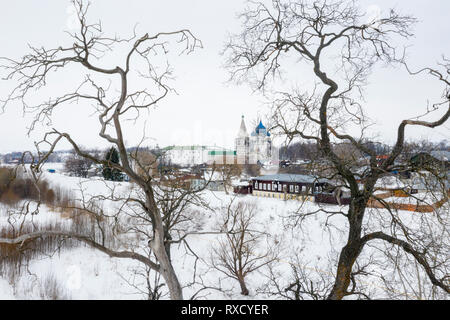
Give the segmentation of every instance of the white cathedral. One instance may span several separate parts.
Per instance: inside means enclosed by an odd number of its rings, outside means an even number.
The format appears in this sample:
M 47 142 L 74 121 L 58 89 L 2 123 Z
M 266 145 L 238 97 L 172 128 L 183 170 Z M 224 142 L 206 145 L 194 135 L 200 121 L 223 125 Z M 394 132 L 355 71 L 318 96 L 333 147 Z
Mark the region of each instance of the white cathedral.
M 262 123 L 261 121 L 250 135 L 248 135 L 243 116 L 242 117 L 241 123 L 237 138 L 235 140 L 235 144 L 237 163 L 240 164 L 263 164 L 269 162 L 272 156 L 272 143 L 270 134 Z

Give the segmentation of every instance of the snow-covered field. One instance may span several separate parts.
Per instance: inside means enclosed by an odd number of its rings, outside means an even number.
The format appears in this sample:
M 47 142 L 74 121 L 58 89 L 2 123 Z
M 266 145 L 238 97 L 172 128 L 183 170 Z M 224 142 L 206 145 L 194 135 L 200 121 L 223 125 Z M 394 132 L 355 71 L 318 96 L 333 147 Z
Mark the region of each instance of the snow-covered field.
M 30 262 L 25 272 L 13 283 L 0 277 L 0 299 L 42 299 L 46 283 L 51 279 L 57 283 L 60 290 L 60 297 L 68 299 L 146 299 L 146 278 L 141 275 L 144 270 L 143 265 L 131 259 L 111 258 L 105 254 L 84 244 L 80 244 L 77 248 L 65 249 L 50 256 L 43 256 Z M 289 281 L 291 267 L 289 263 L 297 263 L 306 270 L 320 276 L 332 277 L 335 270 L 333 263 L 336 259 L 340 248 L 344 245 L 346 220 L 342 215 L 335 215 L 329 221 L 323 213 L 307 219 L 300 225 L 295 225 L 299 216 L 297 212 L 306 213 L 318 210 L 318 206 L 311 202 L 285 201 L 267 198 L 258 198 L 249 196 L 238 196 L 237 200 L 253 202 L 257 205 L 257 227 L 268 234 L 266 241 L 276 245 L 280 252 L 274 268 L 281 281 L 285 283 Z M 222 273 L 209 267 L 212 246 L 216 244 L 222 235 L 214 234 L 189 235 L 186 239 L 190 249 L 197 255 L 198 259 L 181 243 L 173 246 L 172 257 L 178 277 L 185 287 L 183 293 L 185 298 L 189 298 L 200 289 L 198 282 L 211 288 L 202 290 L 196 298 L 213 299 L 273 299 L 262 290 L 268 281 L 266 267 L 250 274 L 247 281 L 251 294 L 246 297 L 242 296 L 237 281 L 227 277 Z M 50 164 L 46 167 L 56 169 L 56 173 L 43 172 L 50 184 L 63 186 L 79 194 L 81 186 L 84 193 L 97 194 L 109 192 L 108 184 L 124 190 L 130 186 L 127 182 L 105 184 L 101 179 L 93 180 L 70 177 L 60 173 L 62 167 Z M 234 196 L 219 192 L 207 191 L 202 195 L 212 209 L 200 209 L 200 232 L 217 231 L 220 208 L 226 206 Z M 67 219 L 43 206 L 38 215 L 32 217 L 35 222 L 44 224 L 54 221 L 64 221 L 70 223 Z M 382 285 L 368 275 L 363 282 L 370 292 L 379 292 Z M 6 207 L 0 207 L 0 225 L 7 223 Z M 333 211 L 341 210 L 346 211 L 347 207 L 329 206 L 326 208 Z M 194 269 L 197 276 L 195 285 L 189 285 L 193 279 Z M 293 258 L 296 253 L 299 258 L 294 262 Z M 380 270 L 374 267 L 372 271 Z

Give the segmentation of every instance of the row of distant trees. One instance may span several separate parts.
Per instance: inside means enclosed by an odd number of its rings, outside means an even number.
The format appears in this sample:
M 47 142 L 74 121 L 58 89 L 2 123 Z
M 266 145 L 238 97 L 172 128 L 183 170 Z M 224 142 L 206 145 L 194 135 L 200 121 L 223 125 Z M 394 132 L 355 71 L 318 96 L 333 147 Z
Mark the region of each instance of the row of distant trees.
M 320 152 L 317 143 L 306 141 L 301 141 L 299 142 L 295 142 L 285 145 L 280 148 L 280 159 L 287 159 L 291 160 L 298 159 L 313 160 L 320 157 Z M 404 146 L 403 155 L 404 158 L 409 158 L 414 155 L 421 152 L 430 152 L 434 150 L 446 151 L 450 151 L 450 146 L 446 140 L 443 140 L 439 142 L 434 142 L 426 140 L 421 140 L 419 141 L 413 141 L 405 142 Z M 383 155 L 389 153 L 393 148 L 389 145 L 381 142 L 367 141 L 363 144 L 367 147 L 367 149 L 372 151 L 377 155 Z M 350 143 L 346 143 L 333 146 L 338 153 L 352 153 L 352 151 L 358 151 Z

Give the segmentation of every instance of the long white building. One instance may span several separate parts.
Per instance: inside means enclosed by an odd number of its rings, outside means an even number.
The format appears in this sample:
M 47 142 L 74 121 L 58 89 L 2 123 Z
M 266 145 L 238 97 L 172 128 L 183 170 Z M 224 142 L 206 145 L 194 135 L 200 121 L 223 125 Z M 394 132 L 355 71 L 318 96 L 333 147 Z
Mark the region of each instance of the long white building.
M 214 146 L 205 146 L 195 145 L 193 146 L 169 146 L 164 149 L 164 159 L 166 163 L 176 164 L 182 166 L 188 167 L 206 163 L 206 164 L 210 164 L 213 162 L 221 163 L 217 159 L 221 159 L 222 153 L 227 155 L 235 152 L 234 151 L 226 150 L 222 148 Z

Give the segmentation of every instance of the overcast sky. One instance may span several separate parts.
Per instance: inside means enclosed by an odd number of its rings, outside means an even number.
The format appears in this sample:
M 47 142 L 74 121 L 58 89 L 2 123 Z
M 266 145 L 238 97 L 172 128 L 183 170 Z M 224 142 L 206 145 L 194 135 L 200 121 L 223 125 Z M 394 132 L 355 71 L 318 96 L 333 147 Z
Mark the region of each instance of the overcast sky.
M 111 0 L 94 0 L 89 15 L 92 20 L 102 20 L 104 31 L 129 36 L 137 23 L 137 34 L 153 33 L 189 28 L 203 43 L 204 48 L 186 56 L 175 57 L 172 62 L 176 77 L 172 83 L 179 95 L 172 94 L 154 110 L 142 116 L 144 121 L 126 126 L 126 140 L 130 146 L 139 142 L 144 130 L 149 139 L 146 144 L 172 145 L 193 144 L 215 145 L 232 148 L 239 128 L 241 115 L 245 116 L 248 129 L 257 116 L 265 117 L 265 98 L 244 85 L 237 85 L 226 82 L 228 76 L 223 67 L 224 57 L 220 55 L 228 34 L 239 31 L 240 24 L 236 16 L 244 7 L 245 3 L 241 0 L 167 0 L 163 1 L 131 0 L 127 1 Z M 0 37 L 1 41 L 0 56 L 19 59 L 26 51 L 28 45 L 54 47 L 67 41 L 67 36 L 64 32 L 72 27 L 73 14 L 68 1 L 60 0 L 23 0 L 3 2 L 0 12 Z M 404 71 L 379 68 L 372 75 L 366 94 L 366 106 L 370 115 L 377 124 L 373 129 L 384 140 L 391 143 L 395 137 L 396 127 L 402 119 L 419 114 L 424 110 L 428 100 L 435 101 L 440 92 L 436 82 L 429 77 L 408 77 Z M 401 12 L 414 15 L 419 21 L 414 30 L 415 36 L 410 42 L 409 55 L 411 65 L 415 67 L 434 66 L 443 53 L 450 57 L 450 24 L 449 20 L 450 4 L 449 0 L 415 1 L 366 0 L 358 2 L 364 10 L 383 12 L 393 6 Z M 53 127 L 71 133 L 83 145 L 89 147 L 106 146 L 97 136 L 98 129 L 96 118 L 91 115 L 92 109 L 82 105 L 72 105 L 56 111 Z M 5 114 L 0 115 L 0 153 L 33 148 L 33 141 L 40 139 L 45 128 L 40 128 L 27 137 L 27 127 L 30 123 L 30 117 L 23 117 L 19 105 L 10 105 Z M 441 140 L 449 138 L 449 123 L 437 130 L 421 129 L 407 129 L 408 138 Z M 72 89 L 73 74 L 67 73 L 59 75 L 51 85 L 59 92 Z M 8 84 L 0 83 L 0 95 L 3 99 L 7 93 Z M 300 84 L 315 80 L 311 78 L 301 78 Z

